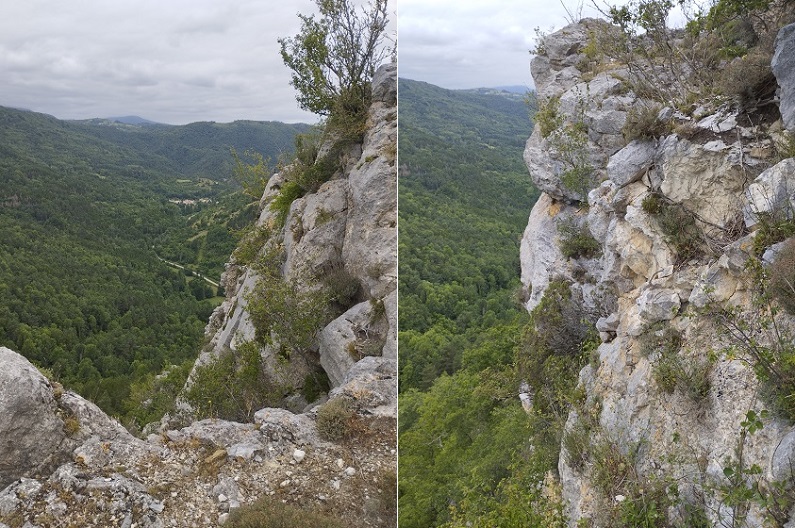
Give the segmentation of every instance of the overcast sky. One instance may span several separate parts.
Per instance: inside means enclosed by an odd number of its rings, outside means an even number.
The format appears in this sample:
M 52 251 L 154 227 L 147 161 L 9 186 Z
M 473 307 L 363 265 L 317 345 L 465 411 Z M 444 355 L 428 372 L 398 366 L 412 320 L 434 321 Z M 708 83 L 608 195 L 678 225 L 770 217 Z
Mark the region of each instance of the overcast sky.
M 566 10 L 559 0 L 399 0 L 399 76 L 424 81 L 446 88 L 453 89 L 517 85 L 532 86 L 529 50 L 535 46 L 535 27 L 547 31 L 552 28 L 558 29 L 566 25 Z M 581 14 L 594 16 L 595 10 L 584 9 Z M 577 6 L 576 2 L 564 0 L 567 6 Z
M 294 36 L 301 28 L 296 13 L 312 14 L 315 4 L 310 0 L 8 0 L 0 2 L 0 105 L 24 108 L 66 119 L 136 115 L 159 122 L 181 124 L 197 121 L 227 122 L 242 119 L 314 122 L 316 117 L 297 108 L 289 71 L 282 63 L 276 38 Z

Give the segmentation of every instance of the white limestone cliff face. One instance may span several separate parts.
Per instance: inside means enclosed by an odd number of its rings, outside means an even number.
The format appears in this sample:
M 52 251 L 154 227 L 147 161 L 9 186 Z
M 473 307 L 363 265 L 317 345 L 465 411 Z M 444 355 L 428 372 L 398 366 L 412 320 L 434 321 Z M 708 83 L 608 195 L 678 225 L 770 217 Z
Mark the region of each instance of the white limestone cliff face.
M 580 296 L 602 339 L 594 361 L 580 372 L 580 382 L 587 395 L 583 407 L 596 413 L 598 424 L 591 441 L 607 441 L 625 452 L 636 448 L 635 470 L 642 480 L 669 477 L 677 483 L 683 502 L 701 500 L 712 526 L 732 526 L 733 512 L 722 498 L 720 487 L 726 483 L 725 468 L 736 455 L 747 411 L 765 409 L 756 375 L 741 355 L 731 353 L 732 341 L 705 309 L 733 308 L 743 321 L 753 321 L 756 312 L 751 292 L 752 276 L 745 266 L 752 253 L 760 216 L 773 210 L 792 212 L 795 194 L 795 160 L 772 158 L 775 135 L 782 125 L 773 119 L 746 126 L 728 107 L 705 107 L 697 119 L 663 107 L 659 118 L 670 123 L 669 130 L 690 130 L 686 137 L 673 132 L 651 139 L 627 143 L 620 133 L 630 107 L 647 104 L 621 82 L 627 73 L 618 66 L 587 77 L 579 70 L 590 29 L 602 23 L 588 19 L 545 37 L 542 53 L 531 62 L 540 101 L 558 98 L 562 124 L 584 128 L 583 159 L 596 175 L 588 193 L 567 187 L 562 176 L 566 164 L 551 134 L 545 139 L 537 127 L 527 144 L 524 156 L 533 181 L 544 192 L 532 210 L 521 244 L 522 282 L 528 293 L 527 310 L 537 307 L 551 281 L 565 279 Z M 643 336 L 667 325 L 683 336 L 679 356 L 695 364 L 708 364 L 709 391 L 698 402 L 680 390 L 664 391 L 652 373 L 660 356 L 643 352 Z M 782 419 L 770 417 L 761 430 L 745 438 L 743 456 L 745 466 L 759 465 L 765 486 L 774 481 L 795 482 L 792 468 L 794 428 Z M 572 467 L 564 450 L 558 466 L 566 510 L 572 527 L 585 517 L 599 522 L 599 509 L 623 498 L 601 497 L 592 482 L 593 463 Z M 649 203 L 655 198 L 689 213 L 694 219 L 701 251 L 684 259 L 677 255 L 673 238 L 664 233 Z M 787 27 L 781 30 L 774 69 L 782 84 L 780 105 L 786 127 L 792 128 L 792 69 L 785 66 L 795 54 L 794 29 Z M 561 249 L 561 224 L 573 224 L 588 231 L 601 248 L 597 257 L 565 257 Z M 745 526 L 762 526 L 764 513 L 753 503 Z M 570 413 L 567 429 L 575 428 L 583 408 Z M 683 518 L 675 508 L 666 512 L 674 520 Z
M 334 387 L 342 383 L 348 370 L 366 355 L 381 356 L 396 364 L 396 314 L 394 309 L 384 310 L 394 304 L 397 276 L 397 248 L 396 113 L 397 95 L 396 66 L 391 64 L 380 67 L 373 80 L 373 96 L 363 143 L 351 147 L 345 155 L 345 168 L 314 192 L 295 200 L 290 207 L 282 232 L 273 234 L 269 242 L 282 244 L 285 252 L 284 277 L 310 289 L 331 270 L 344 271 L 360 283 L 359 303 L 319 331 L 316 352 Z M 254 338 L 255 330 L 246 308 L 246 298 L 257 282 L 257 275 L 251 268 L 238 266 L 232 263 L 223 277 L 228 299 L 215 312 L 206 330 L 209 341 L 196 365 L 201 365 L 222 353 Z M 286 365 L 276 351 L 266 347 L 261 351 L 271 378 L 278 383 L 299 389 L 315 365 L 304 356 L 294 355 Z M 277 173 L 269 180 L 261 202 L 263 207 L 258 226 L 275 226 L 275 214 L 267 205 L 283 184 L 283 177 Z M 290 405 L 297 412 L 310 403 L 297 398 Z

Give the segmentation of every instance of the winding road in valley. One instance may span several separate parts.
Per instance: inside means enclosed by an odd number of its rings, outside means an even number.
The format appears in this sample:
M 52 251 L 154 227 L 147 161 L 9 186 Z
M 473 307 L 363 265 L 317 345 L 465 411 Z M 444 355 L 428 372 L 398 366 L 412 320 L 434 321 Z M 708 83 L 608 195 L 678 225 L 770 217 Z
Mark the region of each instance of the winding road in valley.
M 212 280 L 206 276 L 196 271 L 190 270 L 193 276 L 197 277 L 216 287 L 220 286 L 218 282 Z M 158 255 L 156 255 L 157 258 L 168 265 L 182 270 L 186 269 L 184 266 L 174 262 L 166 260 Z

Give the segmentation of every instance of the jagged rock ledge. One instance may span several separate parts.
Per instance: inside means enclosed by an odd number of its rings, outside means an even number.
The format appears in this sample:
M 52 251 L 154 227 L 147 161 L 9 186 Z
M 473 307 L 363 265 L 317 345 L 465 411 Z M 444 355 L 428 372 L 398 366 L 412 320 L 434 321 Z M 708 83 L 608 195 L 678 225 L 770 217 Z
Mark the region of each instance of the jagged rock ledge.
M 602 338 L 593 362 L 580 371 L 579 381 L 586 394 L 582 408 L 570 413 L 565 430 L 573 431 L 587 411 L 597 416 L 589 441 L 608 443 L 628 455 L 635 445 L 633 470 L 639 479 L 673 479 L 680 494 L 679 508 L 689 501 L 702 506 L 712 526 L 727 526 L 740 519 L 722 498 L 720 488 L 727 483 L 725 469 L 742 445 L 743 465 L 761 467 L 760 483 L 768 490 L 774 481 L 792 484 L 795 428 L 781 418 L 767 418 L 763 428 L 747 438 L 742 433 L 746 412 L 765 408 L 753 370 L 741 357 L 726 352 L 733 343 L 715 321 L 702 313 L 705 307 L 733 309 L 744 322 L 755 319 L 752 278 L 745 266 L 753 252 L 760 217 L 775 211 L 795 211 L 795 158 L 776 160 L 773 156 L 785 128 L 795 132 L 795 80 L 791 61 L 795 54 L 795 24 L 780 29 L 772 68 L 779 82 L 778 102 L 784 122 L 774 115 L 740 116 L 729 105 L 717 106 L 706 101 L 690 115 L 662 106 L 657 117 L 675 131 L 627 144 L 621 133 L 631 109 L 658 105 L 633 93 L 624 81 L 631 75 L 622 64 L 601 64 L 586 76 L 578 68 L 588 62 L 585 51 L 590 35 L 607 27 L 604 21 L 584 20 L 544 38 L 542 53 L 531 61 L 539 100 L 557 105 L 558 130 L 581 131 L 577 161 L 593 169 L 594 183 L 588 190 L 570 184 L 564 175 L 572 165 L 572 153 L 561 147 L 561 138 L 538 125 L 527 143 L 524 157 L 533 181 L 544 192 L 532 210 L 521 244 L 522 277 L 529 312 L 538 306 L 551 282 L 564 280 Z M 664 390 L 653 374 L 660 356 L 643 351 L 643 335 L 667 327 L 681 336 L 680 361 L 708 366 L 708 392 L 697 402 L 678 389 Z M 599 525 L 600 513 L 628 498 L 623 495 L 603 498 L 593 482 L 593 463 L 573 464 L 564 449 L 557 467 L 570 527 L 587 518 Z M 677 234 L 664 233 L 654 213 L 658 203 L 689 212 L 702 250 L 682 257 L 675 244 L 687 235 L 684 224 Z M 599 249 L 583 255 L 561 250 L 567 230 L 594 239 Z M 751 500 L 745 526 L 762 526 L 765 513 Z M 765 263 L 776 259 L 776 245 L 765 252 Z M 664 513 L 682 521 L 681 512 L 674 507 Z M 794 523 L 795 511 L 790 511 L 788 527 Z

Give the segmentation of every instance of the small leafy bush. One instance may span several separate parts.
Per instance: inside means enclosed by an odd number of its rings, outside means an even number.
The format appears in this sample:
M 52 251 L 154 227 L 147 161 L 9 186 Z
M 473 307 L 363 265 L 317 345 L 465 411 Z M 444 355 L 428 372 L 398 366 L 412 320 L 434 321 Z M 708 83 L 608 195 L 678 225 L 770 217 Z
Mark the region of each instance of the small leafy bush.
M 323 291 L 307 290 L 294 280 L 286 280 L 282 277 L 278 268 L 274 268 L 271 263 L 261 262 L 257 267 L 259 278 L 254 288 L 246 296 L 247 308 L 256 332 L 256 341 L 267 345 L 278 344 L 283 355 L 288 358 L 292 353 L 305 353 L 314 346 L 316 335 L 329 318 L 328 297 Z
M 672 393 L 677 389 L 681 392 L 697 402 L 702 400 L 708 395 L 710 388 L 709 373 L 712 367 L 708 361 L 700 361 L 694 357 L 686 358 L 678 352 L 667 352 L 660 355 L 653 367 L 653 376 L 659 387 L 666 393 Z
M 676 254 L 678 264 L 684 263 L 703 254 L 702 234 L 696 222 L 695 215 L 681 205 L 670 202 L 663 196 L 657 193 L 651 193 L 643 199 L 641 206 L 644 212 L 655 218 L 664 236 L 666 242 Z
M 303 196 L 305 193 L 302 187 L 296 181 L 285 181 L 280 190 L 279 194 L 272 199 L 269 205 L 271 211 L 275 212 L 278 224 L 284 226 L 291 204 L 297 199 Z
M 315 135 L 299 135 L 296 139 L 296 156 L 292 163 L 282 167 L 282 174 L 285 180 L 278 195 L 272 199 L 269 206 L 271 210 L 277 213 L 277 221 L 283 226 L 293 201 L 309 193 L 316 192 L 321 185 L 331 179 L 341 168 L 341 155 L 346 147 L 352 143 L 347 139 L 337 139 L 331 149 L 323 157 L 318 157 L 320 147 L 319 143 L 320 139 Z
M 574 295 L 568 281 L 556 280 L 549 284 L 542 300 L 531 314 L 531 319 L 526 328 L 518 354 L 517 360 L 520 377 L 529 381 L 534 387 L 534 410 L 538 418 L 545 420 L 545 426 L 540 429 L 535 441 L 538 449 L 553 452 L 555 459 L 560 448 L 565 420 L 572 404 L 578 399 L 577 380 L 579 371 L 588 361 L 588 352 L 583 349 L 590 338 L 592 325 L 590 317 L 582 308 L 581 299 Z
M 773 97 L 777 86 L 777 82 L 770 66 L 772 57 L 772 53 L 756 49 L 752 52 L 738 57 L 727 64 L 720 74 L 717 81 L 717 91 L 722 94 L 733 99 L 741 109 L 753 109 L 759 102 Z
M 671 128 L 669 123 L 659 119 L 659 115 L 660 107 L 653 105 L 648 106 L 644 105 L 632 107 L 629 111 L 624 125 L 622 129 L 622 134 L 624 138 L 628 143 L 637 139 L 655 139 L 670 133 Z
M 260 251 L 272 235 L 272 231 L 269 227 L 253 225 L 249 230 L 242 235 L 242 239 L 233 253 L 233 258 L 236 263 L 243 265 L 247 265 L 255 261 Z
M 589 191 L 596 186 L 596 173 L 590 165 L 584 164 L 578 164 L 564 171 L 560 176 L 561 182 L 566 189 L 577 193 L 585 200 Z
M 253 503 L 242 507 L 232 513 L 224 526 L 231 528 L 303 528 L 307 527 L 320 528 L 347 528 L 349 524 L 320 512 L 304 509 L 297 506 L 283 503 L 278 499 L 265 496 Z
M 593 432 L 592 428 L 588 422 L 579 416 L 578 419 L 570 429 L 566 431 L 563 437 L 562 446 L 566 456 L 565 460 L 569 466 L 577 471 L 582 472 L 585 468 L 586 463 L 590 460 L 591 452 L 591 444 Z
M 591 234 L 587 223 L 579 225 L 573 220 L 558 223 L 558 232 L 560 236 L 560 248 L 563 255 L 567 258 L 592 258 L 598 256 L 601 252 L 601 246 Z
M 683 355 L 681 350 L 682 344 L 681 334 L 668 324 L 661 322 L 650 326 L 639 339 L 641 353 L 646 356 L 656 356 L 652 369 L 652 375 L 659 388 L 664 392 L 670 394 L 677 390 L 691 398 L 694 402 L 699 402 L 708 395 L 710 387 L 709 374 L 711 370 L 711 362 L 705 359 Z
M 63 429 L 65 433 L 68 437 L 73 437 L 80 431 L 81 427 L 79 419 L 73 415 L 68 415 L 63 420 Z
M 767 295 L 757 295 L 758 307 L 754 312 L 742 312 L 738 308 L 712 307 L 710 314 L 714 317 L 717 324 L 729 337 L 735 345 L 728 353 L 733 357 L 737 357 L 751 364 L 760 383 L 760 394 L 771 410 L 790 421 L 795 421 L 795 336 Z M 764 284 L 767 280 L 761 272 L 760 281 Z
M 330 441 L 340 441 L 349 438 L 356 428 L 355 423 L 357 416 L 352 400 L 342 397 L 332 400 L 321 406 L 317 413 L 316 422 L 317 428 L 321 437 Z
M 204 365 L 197 367 L 191 380 L 191 384 L 184 396 L 199 417 L 206 418 L 211 417 L 244 422 L 250 421 L 257 410 L 261 408 L 276 405 L 281 395 L 281 390 L 270 381 L 262 370 L 260 350 L 256 342 L 247 342 L 238 346 L 236 350 L 227 350 L 219 357 Z
M 795 221 L 784 211 L 777 211 L 772 213 L 768 213 L 758 214 L 758 228 L 753 241 L 753 250 L 756 255 L 761 256 L 767 248 L 790 237 L 795 236 Z
M 591 481 L 602 497 L 612 499 L 618 495 L 627 494 L 629 484 L 638 481 L 638 475 L 636 469 L 637 454 L 640 446 L 638 444 L 632 445 L 621 445 L 606 438 L 595 441 L 592 450 L 593 470 L 591 476 Z
M 564 122 L 564 117 L 560 114 L 559 109 L 560 98 L 557 96 L 537 101 L 538 107 L 534 117 L 535 123 L 539 128 L 542 137 L 547 138 L 555 131 L 562 127 Z
M 360 280 L 348 271 L 342 263 L 336 263 L 329 266 L 324 267 L 321 278 L 331 302 L 335 303 L 342 312 L 355 304 L 361 291 L 361 284 Z

